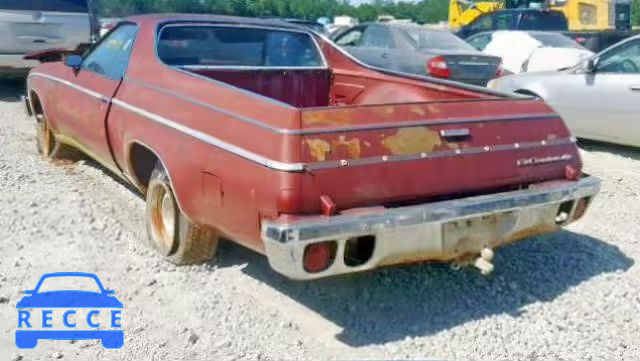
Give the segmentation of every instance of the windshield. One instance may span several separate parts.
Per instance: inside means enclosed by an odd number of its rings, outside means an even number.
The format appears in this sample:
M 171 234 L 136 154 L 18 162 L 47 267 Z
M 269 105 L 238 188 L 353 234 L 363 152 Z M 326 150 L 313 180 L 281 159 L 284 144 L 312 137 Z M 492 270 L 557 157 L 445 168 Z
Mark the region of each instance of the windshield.
M 470 45 L 450 32 L 425 29 L 414 27 L 407 27 L 405 28 L 401 28 L 401 33 L 405 35 L 411 45 L 417 49 L 438 49 L 447 50 L 470 51 L 475 51 L 475 49 Z
M 539 41 L 543 46 L 550 47 L 559 48 L 563 48 L 586 49 L 573 40 L 563 35 L 555 33 L 530 33 L 530 36 Z
M 47 11 L 56 12 L 79 13 L 89 13 L 87 0 L 0 0 L 0 10 L 7 10 L 30 11 Z
M 100 293 L 102 292 L 94 279 L 90 277 L 74 276 L 67 276 L 63 277 L 46 277 L 38 290 L 38 293 L 73 290 Z

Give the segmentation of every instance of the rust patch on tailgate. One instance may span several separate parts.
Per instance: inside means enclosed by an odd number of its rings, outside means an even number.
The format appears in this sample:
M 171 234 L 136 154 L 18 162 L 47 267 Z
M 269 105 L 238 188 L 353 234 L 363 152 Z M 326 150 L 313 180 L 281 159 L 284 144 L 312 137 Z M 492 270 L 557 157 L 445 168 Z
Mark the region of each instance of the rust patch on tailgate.
M 339 151 L 339 148 L 343 146 L 347 148 L 347 151 L 351 159 L 359 159 L 361 156 L 361 148 L 360 139 L 356 138 L 347 141 L 345 136 L 341 136 L 336 140 L 332 141 L 332 151 L 337 152 Z
M 415 127 L 411 128 L 407 128 L 399 129 L 395 135 L 384 138 L 380 143 L 393 154 L 396 155 L 413 154 L 425 152 L 431 152 L 437 147 L 441 146 L 443 143 L 438 133 L 429 129 L 426 127 Z
M 331 152 L 331 148 L 330 144 L 326 141 L 322 139 L 307 139 L 306 142 L 309 148 L 310 153 L 313 158 L 317 161 L 326 161 L 326 154 Z

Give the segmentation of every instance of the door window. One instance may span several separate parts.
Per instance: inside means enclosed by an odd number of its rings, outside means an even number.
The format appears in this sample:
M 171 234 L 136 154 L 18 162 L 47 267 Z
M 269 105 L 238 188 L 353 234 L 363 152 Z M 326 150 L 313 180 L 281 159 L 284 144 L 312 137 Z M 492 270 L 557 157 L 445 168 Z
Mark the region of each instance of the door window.
M 471 29 L 473 33 L 484 31 L 492 30 L 492 18 L 490 14 L 488 15 L 484 15 L 479 18 L 475 21 L 469 25 L 469 29 Z
M 600 60 L 597 68 L 598 72 L 615 73 L 632 73 L 636 74 L 640 73 L 640 40 L 636 40 L 621 45 L 607 52 L 600 57 Z
M 337 45 L 342 46 L 356 46 L 360 45 L 360 42 L 363 36 L 364 28 L 355 28 L 350 30 L 341 36 L 335 41 Z
M 117 80 L 122 79 L 125 73 L 137 31 L 137 27 L 132 24 L 123 24 L 107 35 L 85 58 L 82 65 L 82 69 L 94 72 L 110 79 Z
M 367 47 L 387 49 L 390 49 L 394 47 L 392 36 L 390 30 L 382 26 L 371 26 L 366 29 L 362 38 L 360 46 Z

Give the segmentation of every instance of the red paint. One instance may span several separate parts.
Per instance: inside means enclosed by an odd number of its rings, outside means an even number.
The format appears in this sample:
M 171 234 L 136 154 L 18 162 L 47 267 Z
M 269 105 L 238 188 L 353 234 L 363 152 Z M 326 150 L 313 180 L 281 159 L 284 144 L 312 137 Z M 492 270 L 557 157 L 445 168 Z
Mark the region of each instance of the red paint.
M 471 138 L 458 143 L 436 145 L 432 151 L 439 151 L 543 140 L 552 134 L 559 140 L 570 135 L 562 121 L 552 117 L 540 120 L 502 121 L 490 118 L 553 112 L 540 100 L 505 99 L 471 90 L 383 73 L 361 66 L 321 39 L 317 38 L 331 71 L 287 72 L 287 79 L 277 72 L 259 72 L 262 80 L 253 82 L 250 73 L 199 72 L 217 81 L 173 69 L 159 62 L 155 53 L 154 39 L 160 23 L 168 21 L 220 21 L 219 17 L 200 15 L 153 15 L 131 18 L 139 27 L 125 81 L 111 81 L 85 71 L 76 74 L 61 63 L 42 64 L 33 71 L 57 77 L 110 98 L 114 98 L 271 160 L 288 163 L 317 162 L 308 145 L 311 140 L 321 140 L 332 147 L 323 160 L 335 162 L 394 155 L 381 141 L 398 133 L 398 128 L 306 135 L 288 134 L 272 131 L 268 127 L 289 131 L 314 130 L 370 125 L 393 125 L 398 122 L 433 121 L 451 118 L 488 118 L 485 122 L 427 126 L 433 132 L 464 127 L 470 130 Z M 107 165 L 122 171 L 123 178 L 135 180 L 130 160 L 132 146 L 139 144 L 152 150 L 167 168 L 181 209 L 189 219 L 203 226 L 215 227 L 227 237 L 258 251 L 264 250 L 256 219 L 331 214 L 360 207 L 381 206 L 399 202 L 423 202 L 433 197 L 454 197 L 467 192 L 484 192 L 535 182 L 564 179 L 566 163 L 553 163 L 529 167 L 516 167 L 517 159 L 571 154 L 569 165 L 580 172 L 581 165 L 577 148 L 572 144 L 461 156 L 309 171 L 297 173 L 274 170 L 234 154 L 116 105 L 109 105 L 69 87 L 40 77 L 31 77 L 28 88 L 39 97 L 55 132 L 77 142 Z M 263 127 L 235 118 L 231 113 L 262 122 Z M 345 143 L 357 138 L 359 146 L 350 148 Z M 275 99 L 255 96 L 246 89 Z

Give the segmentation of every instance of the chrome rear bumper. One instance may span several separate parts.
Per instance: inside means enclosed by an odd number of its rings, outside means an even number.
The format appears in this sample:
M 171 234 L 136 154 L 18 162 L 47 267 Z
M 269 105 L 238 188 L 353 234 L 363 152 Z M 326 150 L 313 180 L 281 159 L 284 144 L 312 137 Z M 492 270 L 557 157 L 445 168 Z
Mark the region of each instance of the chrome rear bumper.
M 491 248 L 534 235 L 551 232 L 572 222 L 579 200 L 588 204 L 599 191 L 600 182 L 596 177 L 587 176 L 575 181 L 564 180 L 535 184 L 528 189 L 397 208 L 376 207 L 347 211 L 335 216 L 313 216 L 291 217 L 270 221 L 264 221 L 262 225 L 262 238 L 265 243 L 267 257 L 272 268 L 278 272 L 292 279 L 304 280 L 362 271 L 386 265 L 426 260 L 452 260 L 466 255 L 477 254 L 484 248 Z M 303 264 L 305 250 L 308 245 L 326 241 L 335 241 L 336 246 L 332 264 L 323 271 L 315 273 L 307 272 Z M 363 236 L 375 236 L 375 245 L 369 258 L 359 265 L 349 266 L 344 257 L 348 242 Z

